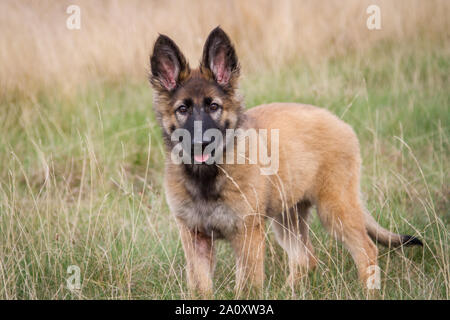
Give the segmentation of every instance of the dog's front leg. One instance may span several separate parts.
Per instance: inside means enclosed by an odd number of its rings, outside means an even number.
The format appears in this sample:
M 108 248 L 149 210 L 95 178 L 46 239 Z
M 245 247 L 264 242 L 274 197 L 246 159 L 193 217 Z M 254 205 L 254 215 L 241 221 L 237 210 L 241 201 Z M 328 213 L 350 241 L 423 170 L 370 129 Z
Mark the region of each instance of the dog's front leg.
M 187 264 L 187 278 L 190 294 L 194 296 L 198 295 L 202 298 L 210 298 L 213 293 L 213 284 L 212 280 L 215 263 L 215 259 L 214 246 L 210 237 L 208 237 L 198 232 L 194 232 L 188 229 L 183 222 L 178 221 L 178 225 Z
M 236 255 L 237 266 L 236 273 L 236 292 L 238 296 L 242 295 L 244 289 L 247 289 L 249 294 L 252 290 L 256 290 L 259 295 L 263 287 L 264 277 L 264 254 L 265 244 L 264 221 L 260 216 L 256 215 L 251 216 L 247 217 L 244 227 L 231 241 L 234 250 Z

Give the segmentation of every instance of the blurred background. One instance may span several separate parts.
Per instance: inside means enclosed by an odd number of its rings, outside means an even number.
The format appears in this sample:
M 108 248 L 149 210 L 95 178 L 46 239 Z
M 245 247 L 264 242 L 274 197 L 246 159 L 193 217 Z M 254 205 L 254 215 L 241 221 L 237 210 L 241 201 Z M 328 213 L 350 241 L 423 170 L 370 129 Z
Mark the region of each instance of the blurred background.
M 66 1 L 1 0 L 0 5 L 0 299 L 178 299 L 187 297 L 184 257 L 176 226 L 165 202 L 163 182 L 164 144 L 152 110 L 153 96 L 148 80 L 149 54 L 159 33 L 167 34 L 179 45 L 193 68 L 198 64 L 207 33 L 220 24 L 235 43 L 242 68 L 240 85 L 246 108 L 273 101 L 308 103 L 328 109 L 353 127 L 360 141 L 363 161 L 361 188 L 369 210 L 381 225 L 397 233 L 416 235 L 424 240 L 424 247 L 396 250 L 378 247 L 381 272 L 380 299 L 450 299 L 450 195 L 449 174 L 450 152 L 450 0 L 398 0 L 380 1 L 334 0 L 234 0 Z M 289 270 L 286 255 L 273 239 L 268 219 L 265 299 L 365 299 L 354 264 L 347 251 L 324 231 L 314 213 L 310 222 L 312 242 L 320 263 L 294 293 L 284 285 Z M 215 279 L 215 298 L 234 299 L 234 265 L 232 248 L 219 241 Z M 371 4 L 380 8 L 381 29 L 369 30 L 366 22 L 374 13 L 366 11 Z M 71 4 L 80 8 L 80 29 L 68 30 L 67 21 L 74 12 L 66 13 Z M 80 287 L 74 290 L 67 285 L 73 268 L 80 268 Z
M 136 1 L 21 1 L 6 0 L 0 3 L 0 83 L 2 91 L 13 89 L 24 91 L 57 84 L 69 88 L 93 79 L 130 77 L 142 80 L 146 77 L 149 53 L 158 33 L 169 35 L 180 47 L 193 66 L 197 65 L 206 36 L 217 25 L 222 26 L 235 42 L 243 66 L 248 72 L 264 68 L 276 68 L 299 60 L 316 61 L 356 52 L 362 54 L 380 42 L 387 41 L 404 44 L 419 43 L 425 47 L 435 43 L 448 43 L 450 24 L 450 2 L 445 0 L 360 1 L 356 0 L 289 0 L 273 1 L 269 0 L 183 1 L 163 0 Z M 67 7 L 73 3 L 81 8 L 81 30 L 66 29 Z M 366 10 L 370 4 L 378 5 L 381 12 L 381 30 L 370 30 L 365 26 L 369 15 Z

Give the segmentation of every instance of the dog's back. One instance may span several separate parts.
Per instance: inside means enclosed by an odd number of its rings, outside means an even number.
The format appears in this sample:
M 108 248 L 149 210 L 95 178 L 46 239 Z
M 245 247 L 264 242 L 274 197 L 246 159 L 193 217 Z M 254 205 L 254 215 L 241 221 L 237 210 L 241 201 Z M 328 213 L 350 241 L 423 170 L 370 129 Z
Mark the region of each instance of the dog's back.
M 350 185 L 349 180 L 359 176 L 360 161 L 359 144 L 355 134 L 352 128 L 327 110 L 309 105 L 290 103 L 273 103 L 249 109 L 246 113 L 252 126 L 260 129 L 279 130 L 279 168 L 275 180 L 279 179 L 280 186 L 287 192 L 286 199 L 289 203 L 289 207 L 305 197 L 312 202 L 316 201 L 321 191 L 332 179 L 347 189 Z M 357 179 L 353 188 L 358 191 Z M 268 148 L 270 151 L 270 138 Z

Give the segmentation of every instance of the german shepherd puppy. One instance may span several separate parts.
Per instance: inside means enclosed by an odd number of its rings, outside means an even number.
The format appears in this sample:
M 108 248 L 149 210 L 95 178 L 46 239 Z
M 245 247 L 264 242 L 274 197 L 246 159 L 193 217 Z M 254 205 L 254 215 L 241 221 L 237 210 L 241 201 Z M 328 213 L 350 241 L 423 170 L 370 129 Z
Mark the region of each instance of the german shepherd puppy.
M 163 133 L 167 151 L 165 171 L 165 191 L 168 204 L 177 221 L 187 262 L 187 279 L 190 290 L 207 297 L 212 293 L 214 265 L 214 240 L 225 239 L 231 243 L 236 256 L 236 288 L 262 288 L 264 276 L 265 221 L 270 218 L 277 241 L 288 254 L 290 273 L 288 281 L 293 282 L 317 264 L 308 235 L 308 216 L 312 205 L 316 206 L 321 223 L 331 234 L 344 243 L 356 263 L 360 278 L 365 285 L 377 263 L 377 249 L 372 239 L 386 246 L 422 245 L 420 240 L 411 236 L 395 234 L 381 227 L 366 210 L 360 197 L 360 172 L 361 162 L 358 139 L 351 127 L 326 110 L 314 106 L 291 103 L 275 103 L 259 106 L 246 111 L 237 90 L 240 70 L 236 52 L 229 38 L 221 28 L 217 27 L 209 35 L 204 46 L 201 63 L 198 69 L 192 69 L 175 43 L 167 36 L 159 35 L 150 58 L 151 70 L 150 81 L 155 91 L 154 108 Z M 278 169 L 275 175 L 261 174 L 260 163 L 207 163 L 210 156 L 202 153 L 211 139 L 203 135 L 210 128 L 224 133 L 229 129 L 258 129 L 279 130 Z M 187 142 L 197 149 L 187 155 L 190 161 L 175 164 L 170 155 L 176 143 L 170 136 L 181 127 L 195 137 Z M 229 138 L 216 153 L 227 152 L 229 148 Z M 195 124 L 196 120 L 201 123 L 200 133 Z

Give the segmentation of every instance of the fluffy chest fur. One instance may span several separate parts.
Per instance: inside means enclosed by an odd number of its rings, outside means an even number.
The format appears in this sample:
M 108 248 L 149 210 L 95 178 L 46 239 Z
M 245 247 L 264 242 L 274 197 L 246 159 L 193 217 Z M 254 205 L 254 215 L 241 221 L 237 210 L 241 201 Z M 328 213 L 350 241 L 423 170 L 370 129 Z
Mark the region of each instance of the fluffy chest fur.
M 168 170 L 169 175 L 168 180 L 172 182 L 170 188 L 166 188 L 166 195 L 171 209 L 179 220 L 182 220 L 185 225 L 192 231 L 199 232 L 209 237 L 217 238 L 231 238 L 238 230 L 242 219 L 235 210 L 232 202 L 224 196 L 224 192 L 227 187 L 226 178 L 218 172 L 216 166 L 190 167 L 185 166 L 181 171 L 179 166 L 174 170 Z M 178 179 L 176 183 L 174 183 L 176 175 Z
M 220 201 L 197 200 L 197 201 L 188 200 L 183 202 L 183 206 L 179 207 L 175 215 L 180 219 L 183 220 L 189 229 L 202 233 L 209 237 L 217 238 L 230 238 L 239 229 L 239 216 L 226 204 Z

